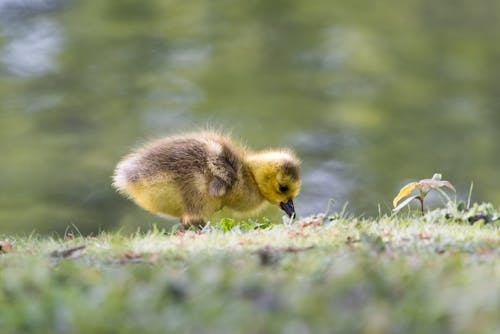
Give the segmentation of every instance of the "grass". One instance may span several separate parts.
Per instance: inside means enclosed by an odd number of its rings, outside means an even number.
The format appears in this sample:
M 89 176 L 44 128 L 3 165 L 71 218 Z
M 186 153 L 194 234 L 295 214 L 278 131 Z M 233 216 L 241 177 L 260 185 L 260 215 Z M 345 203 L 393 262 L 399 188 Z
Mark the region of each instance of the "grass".
M 414 215 L 368 219 L 334 216 L 329 219 L 310 217 L 290 225 L 263 224 L 264 228 L 251 229 L 248 224 L 231 226 L 228 221 L 200 232 L 189 231 L 172 236 L 158 230 L 130 235 L 103 233 L 93 237 L 48 238 L 44 237 L 1 237 L 4 252 L 0 257 L 0 328 L 2 333 L 351 333 L 495 333 L 500 331 L 500 226 L 491 205 L 482 205 L 466 211 L 450 208 L 428 212 L 424 218 Z M 72 249 L 83 245 L 85 249 Z

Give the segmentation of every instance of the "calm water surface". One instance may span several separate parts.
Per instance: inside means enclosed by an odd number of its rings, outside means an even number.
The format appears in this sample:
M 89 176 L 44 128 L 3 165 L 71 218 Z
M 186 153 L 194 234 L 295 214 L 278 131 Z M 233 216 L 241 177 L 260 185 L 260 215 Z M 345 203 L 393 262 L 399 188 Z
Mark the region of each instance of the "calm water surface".
M 500 203 L 500 2 L 492 0 L 473 1 L 347 1 L 332 0 L 253 1 L 86 0 L 0 0 L 0 233 L 64 232 L 67 226 L 75 226 L 84 233 L 121 228 L 129 230 L 166 222 L 142 211 L 113 192 L 109 181 L 115 162 L 133 146 L 161 135 L 210 127 L 227 130 L 253 148 L 292 146 L 303 160 L 303 191 L 295 203 L 300 215 L 324 211 L 330 198 L 336 199 L 336 210 L 349 201 L 349 212 L 362 216 L 390 212 L 392 199 L 401 185 L 411 180 L 429 177 L 439 171 L 458 188 L 459 198 L 466 198 L 470 183 L 474 181 L 474 200 Z M 280 210 L 268 210 L 264 215 L 280 218 Z

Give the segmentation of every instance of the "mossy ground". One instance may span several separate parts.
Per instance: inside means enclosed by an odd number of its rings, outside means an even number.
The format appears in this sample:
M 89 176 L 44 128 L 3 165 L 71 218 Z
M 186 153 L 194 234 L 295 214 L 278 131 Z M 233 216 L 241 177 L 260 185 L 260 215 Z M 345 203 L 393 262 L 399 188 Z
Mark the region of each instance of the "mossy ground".
M 440 211 L 432 211 L 425 218 L 414 216 L 371 219 L 334 217 L 326 220 L 313 217 L 288 225 L 281 224 L 254 230 L 235 226 L 229 231 L 219 225 L 201 232 L 186 232 L 171 236 L 157 230 L 129 235 L 118 233 L 103 233 L 93 237 L 48 238 L 44 237 L 3 237 L 5 251 L 0 257 L 0 327 L 2 333 L 352 333 L 492 333 L 500 331 L 500 230 L 498 222 L 468 224 Z M 84 249 L 65 253 L 61 251 L 84 244 Z

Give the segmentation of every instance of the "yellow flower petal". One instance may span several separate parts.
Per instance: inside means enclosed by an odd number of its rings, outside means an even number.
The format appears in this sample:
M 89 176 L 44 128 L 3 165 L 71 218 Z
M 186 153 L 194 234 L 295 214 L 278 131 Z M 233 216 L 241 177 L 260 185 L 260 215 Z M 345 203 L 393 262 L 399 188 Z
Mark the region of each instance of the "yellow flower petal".
M 411 194 L 414 189 L 416 188 L 417 184 L 417 182 L 413 182 L 406 185 L 402 188 L 401 189 L 397 196 L 394 198 L 393 203 L 394 207 L 396 207 L 400 200 L 405 197 Z

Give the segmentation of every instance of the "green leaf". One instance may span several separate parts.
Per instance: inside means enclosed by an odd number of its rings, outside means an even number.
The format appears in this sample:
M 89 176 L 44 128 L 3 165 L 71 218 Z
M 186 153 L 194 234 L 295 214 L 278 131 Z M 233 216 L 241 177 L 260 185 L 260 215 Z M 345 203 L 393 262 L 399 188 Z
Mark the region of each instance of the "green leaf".
M 224 231 L 229 232 L 227 231 L 231 231 L 235 224 L 235 223 L 234 219 L 227 218 L 223 218 L 220 223 L 220 224 Z
M 254 229 L 269 229 L 273 227 L 272 221 L 267 218 L 263 218 L 262 221 L 263 222 L 256 222 Z
M 397 207 L 393 209 L 394 214 L 395 213 L 399 211 L 404 207 L 408 205 L 411 201 L 418 198 L 420 196 L 418 195 L 414 195 L 412 196 L 407 198 L 397 206 Z

